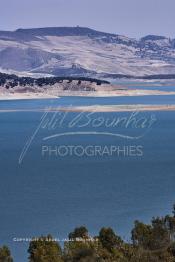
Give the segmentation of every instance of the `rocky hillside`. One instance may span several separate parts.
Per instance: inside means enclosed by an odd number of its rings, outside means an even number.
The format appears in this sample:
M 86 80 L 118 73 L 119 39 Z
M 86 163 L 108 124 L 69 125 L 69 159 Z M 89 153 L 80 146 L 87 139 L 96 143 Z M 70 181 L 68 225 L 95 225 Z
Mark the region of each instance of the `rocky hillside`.
M 89 76 L 89 77 L 121 75 L 139 76 L 165 74 L 175 74 L 175 40 L 161 36 L 149 35 L 138 40 L 119 35 L 100 32 L 88 28 L 76 27 L 60 27 L 56 28 L 20 29 L 13 32 L 7 31 L 0 31 L 0 72 L 15 73 L 19 75 L 40 76 L 44 75 L 69 76 Z

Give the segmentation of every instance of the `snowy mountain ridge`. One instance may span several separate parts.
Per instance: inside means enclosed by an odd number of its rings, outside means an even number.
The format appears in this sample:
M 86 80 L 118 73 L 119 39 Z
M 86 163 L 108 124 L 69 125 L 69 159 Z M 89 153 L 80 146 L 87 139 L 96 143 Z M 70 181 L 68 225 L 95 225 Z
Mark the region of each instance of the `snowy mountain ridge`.
M 96 31 L 89 28 L 79 27 L 52 27 L 49 28 L 19 29 L 15 31 L 0 31 L 0 71 L 7 72 L 14 72 L 20 75 L 35 75 L 78 76 L 103 76 L 119 74 L 124 75 L 139 76 L 163 74 L 175 74 L 175 39 L 167 38 L 163 36 L 149 35 L 138 40 L 124 36 Z

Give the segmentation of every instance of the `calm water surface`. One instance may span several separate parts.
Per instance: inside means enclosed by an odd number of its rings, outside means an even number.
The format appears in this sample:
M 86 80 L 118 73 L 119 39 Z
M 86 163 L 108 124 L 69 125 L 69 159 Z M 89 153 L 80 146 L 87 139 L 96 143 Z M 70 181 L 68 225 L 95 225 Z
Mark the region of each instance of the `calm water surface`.
M 17 113 L 0 113 L 0 176 L 1 180 L 0 187 L 0 233 L 0 245 L 5 244 L 9 245 L 17 262 L 27 261 L 27 244 L 12 242 L 13 237 L 27 237 L 50 233 L 56 237 L 65 238 L 69 232 L 77 226 L 84 225 L 88 227 L 91 234 L 97 234 L 101 226 L 111 226 L 124 237 L 128 238 L 135 219 L 139 219 L 148 222 L 153 215 L 163 215 L 170 212 L 175 199 L 175 112 L 154 112 L 156 121 L 152 128 L 140 140 L 130 140 L 123 138 L 101 135 L 95 136 L 89 135 L 83 136 L 79 135 L 58 138 L 43 142 L 43 137 L 56 133 L 42 128 L 34 138 L 21 165 L 17 161 L 28 138 L 32 136 L 38 125 L 42 116 L 42 113 L 19 112 Z M 92 98 L 67 97 L 55 100 L 9 101 L 0 102 L 0 109 L 31 108 L 42 108 L 49 105 L 61 105 L 122 104 L 134 104 L 138 103 L 151 104 L 175 104 L 175 96 L 151 97 Z M 143 145 L 143 157 L 96 156 L 92 157 L 85 156 L 81 157 L 74 156 L 60 157 L 42 157 L 41 150 L 43 145 L 53 146 L 66 145 L 88 145 L 109 146 L 113 145 L 124 146 Z M 102 117 L 113 119 L 117 117 L 125 117 L 129 118 L 131 113 L 95 113 L 92 118 Z M 117 132 L 129 135 L 138 134 L 144 130 L 133 130 L 130 126 L 128 129 L 121 127 Z M 65 124 L 59 132 L 67 132 L 69 123 L 76 114 L 70 112 L 65 119 Z M 142 112 L 139 116 L 149 119 L 152 112 Z M 101 126 L 95 130 L 102 132 L 105 128 Z M 92 127 L 88 126 L 83 131 L 90 131 Z M 111 126 L 108 131 L 115 132 Z M 76 126 L 75 131 L 79 129 Z

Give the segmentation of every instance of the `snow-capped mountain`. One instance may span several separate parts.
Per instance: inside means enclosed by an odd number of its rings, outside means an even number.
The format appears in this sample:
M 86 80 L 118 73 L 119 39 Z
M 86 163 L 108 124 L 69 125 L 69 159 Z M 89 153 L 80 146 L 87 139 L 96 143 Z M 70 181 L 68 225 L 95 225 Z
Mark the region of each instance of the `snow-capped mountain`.
M 13 32 L 9 31 L 0 31 L 0 71 L 13 72 L 23 75 L 67 75 L 72 75 L 83 76 L 120 74 L 125 75 L 137 76 L 163 74 L 175 74 L 175 40 L 161 36 L 149 35 L 138 40 L 119 35 L 106 33 L 93 30 L 88 28 L 78 27 L 58 27 L 56 28 L 20 29 Z

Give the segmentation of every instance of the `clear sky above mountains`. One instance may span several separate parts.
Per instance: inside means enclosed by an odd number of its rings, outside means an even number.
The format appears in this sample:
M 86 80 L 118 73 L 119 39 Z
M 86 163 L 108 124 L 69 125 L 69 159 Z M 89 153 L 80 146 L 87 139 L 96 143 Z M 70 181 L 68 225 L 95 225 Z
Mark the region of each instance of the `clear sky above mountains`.
M 175 0 L 0 0 L 0 30 L 14 30 L 18 28 L 44 27 L 55 26 L 76 26 L 76 25 L 88 27 L 102 31 L 116 33 L 138 38 L 150 34 L 164 35 L 175 38 Z

